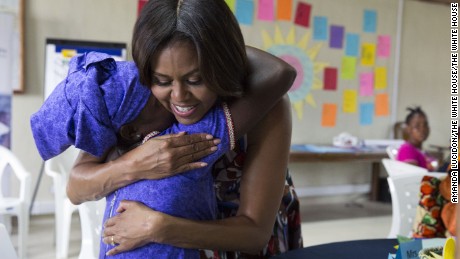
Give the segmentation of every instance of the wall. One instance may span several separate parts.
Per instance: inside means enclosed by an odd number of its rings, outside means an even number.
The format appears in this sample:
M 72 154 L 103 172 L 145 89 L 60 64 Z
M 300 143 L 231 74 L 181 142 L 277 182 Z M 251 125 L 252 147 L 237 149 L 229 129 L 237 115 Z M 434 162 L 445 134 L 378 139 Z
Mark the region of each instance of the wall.
M 13 97 L 12 148 L 30 172 L 34 175 L 33 180 L 35 184 L 42 162 L 34 146 L 29 125 L 29 116 L 40 107 L 43 100 L 44 65 L 44 45 L 46 37 L 106 41 L 125 42 L 129 44 L 136 15 L 137 1 L 129 0 L 101 0 L 97 1 L 85 0 L 74 1 L 68 0 L 35 0 L 26 2 L 26 93 Z M 432 128 L 432 133 L 427 144 L 448 145 L 449 119 L 449 20 L 450 14 L 448 5 L 435 4 L 406 0 L 404 6 L 404 14 L 399 87 L 397 103 L 397 117 L 402 120 L 406 115 L 405 106 L 419 104 L 427 111 Z M 312 186 L 348 184 L 365 184 L 369 182 L 370 164 L 339 164 L 295 164 L 291 166 L 297 186 Z M 382 21 L 384 29 L 394 33 L 397 1 L 357 0 L 345 0 L 350 3 L 348 8 L 339 8 L 335 1 L 325 1 L 313 0 L 308 2 L 322 12 L 330 11 L 337 22 L 350 22 L 355 23 L 361 19 L 354 20 L 354 15 L 361 17 L 362 13 L 356 6 L 379 6 L 384 13 L 391 14 Z M 293 141 L 297 142 L 330 143 L 331 137 L 336 135 L 337 131 L 323 131 L 312 123 L 309 117 L 309 110 L 305 110 L 305 118 L 301 121 L 294 117 Z M 50 177 L 43 176 L 37 198 L 39 206 L 34 210 L 37 214 L 42 211 L 50 211 L 49 203 L 52 199 Z M 386 137 L 389 133 L 391 124 L 378 124 L 377 133 L 364 130 L 359 132 L 363 137 L 370 136 Z M 259 45 L 257 36 L 246 35 L 248 44 Z M 318 58 L 329 59 L 320 51 Z M 248 35 L 247 28 L 243 27 L 243 31 Z M 317 95 L 318 99 L 327 98 Z

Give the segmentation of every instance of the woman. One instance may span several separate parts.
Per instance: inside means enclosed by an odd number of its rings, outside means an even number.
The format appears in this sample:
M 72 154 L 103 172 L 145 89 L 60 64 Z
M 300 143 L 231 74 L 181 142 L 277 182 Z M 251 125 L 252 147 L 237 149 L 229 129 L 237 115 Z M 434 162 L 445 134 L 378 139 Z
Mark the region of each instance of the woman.
M 157 98 L 169 109 L 175 113 L 177 119 L 188 119 L 188 113 L 203 113 L 206 109 L 195 108 L 195 104 L 184 102 L 182 106 L 173 102 L 176 107 L 171 108 L 168 96 L 187 96 L 196 89 L 167 90 L 169 94 L 162 95 L 163 85 L 168 87 L 173 82 L 180 81 L 184 78 L 190 82 L 200 81 L 201 76 L 207 84 L 218 87 L 213 91 L 221 96 L 238 95 L 238 91 L 230 90 L 237 88 L 244 76 L 241 70 L 242 66 L 238 59 L 242 55 L 231 55 L 235 53 L 225 53 L 228 58 L 219 60 L 221 50 L 229 48 L 221 47 L 229 43 L 227 34 L 241 34 L 234 18 L 223 1 L 187 1 L 178 3 L 174 1 L 149 1 L 137 23 L 133 40 L 133 54 L 140 71 L 141 79 L 150 85 L 153 81 L 153 91 Z M 179 223 L 186 229 L 192 230 L 198 227 L 199 231 L 206 229 L 202 238 L 198 235 L 193 236 L 201 239 L 185 241 L 189 238 L 186 234 L 184 239 L 163 236 L 155 230 L 156 237 L 142 237 L 132 242 L 125 242 L 122 235 L 112 235 L 103 239 L 107 243 L 114 241 L 120 244 L 114 251 L 121 251 L 141 246 L 150 242 L 165 243 L 186 248 L 206 248 L 226 250 L 238 250 L 255 251 L 265 245 L 272 227 L 282 193 L 290 141 L 290 118 L 288 100 L 283 100 L 270 114 L 248 137 L 248 158 L 244 169 L 250 171 L 243 175 L 239 187 L 239 179 L 233 180 L 233 185 L 241 190 L 240 207 L 236 216 L 217 222 L 196 222 L 173 217 L 143 208 L 145 214 L 152 213 L 150 219 L 160 220 L 163 224 L 157 226 L 169 228 L 167 222 Z M 204 45 L 205 51 L 199 41 L 192 41 L 196 48 L 200 67 L 197 74 L 198 80 L 194 80 L 195 71 L 189 75 L 175 75 L 175 67 L 167 73 L 159 73 L 155 62 L 158 58 L 153 50 L 136 54 L 137 48 L 142 49 L 152 45 L 149 39 L 158 39 L 150 33 L 162 33 L 167 30 L 158 30 L 144 31 L 146 24 L 155 24 L 155 19 L 163 24 L 174 24 L 178 27 L 191 25 L 201 35 L 207 30 L 206 26 L 220 24 L 225 17 L 231 20 L 227 23 L 233 26 L 230 30 L 212 30 L 209 38 L 214 40 L 213 44 Z M 72 173 L 69 185 L 69 197 L 84 197 L 75 182 L 90 184 L 94 182 L 81 170 L 91 164 L 99 162 L 83 155 Z M 100 166 L 99 175 L 106 175 L 112 169 L 123 168 L 119 162 Z M 128 203 L 129 207 L 122 202 L 119 208 L 121 217 L 138 208 L 139 204 Z M 129 159 L 134 157 L 132 151 L 116 161 L 125 161 L 125 167 L 130 165 Z M 113 182 L 120 182 L 118 178 L 101 184 L 114 191 Z M 146 79 L 152 72 L 152 68 L 156 73 L 155 81 Z M 165 45 L 158 48 L 168 48 L 169 35 L 165 35 Z M 212 98 L 205 97 L 202 103 L 212 103 Z M 204 13 L 203 20 L 196 19 L 205 11 L 209 13 Z M 216 67 L 216 62 L 203 62 L 213 60 L 222 63 Z M 230 72 L 239 69 L 240 73 L 236 74 Z M 215 77 L 222 74 L 230 76 L 224 77 Z M 136 40 L 146 44 L 140 46 Z M 262 141 L 268 137 L 271 141 Z M 267 151 L 261 148 L 273 148 Z M 177 232 L 168 230 L 168 234 Z M 217 15 L 223 11 L 223 15 Z M 173 22 L 167 22 L 172 18 Z

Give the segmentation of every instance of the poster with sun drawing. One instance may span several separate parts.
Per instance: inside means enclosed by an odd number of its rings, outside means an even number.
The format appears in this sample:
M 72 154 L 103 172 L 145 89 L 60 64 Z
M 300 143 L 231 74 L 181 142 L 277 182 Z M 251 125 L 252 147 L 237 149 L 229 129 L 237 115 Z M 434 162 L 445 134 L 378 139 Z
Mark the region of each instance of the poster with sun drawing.
M 294 67 L 297 72 L 297 76 L 293 84 L 288 93 L 293 106 L 299 119 L 303 117 L 303 113 L 304 105 L 307 104 L 313 107 L 317 107 L 313 96 L 310 92 L 314 89 L 316 90 L 322 88 L 322 82 L 317 75 L 323 70 L 327 63 L 315 62 L 315 59 L 322 45 L 321 43 L 317 43 L 313 46 L 309 47 L 310 40 L 311 36 L 310 32 L 306 32 L 300 39 L 296 39 L 295 27 L 291 27 L 290 31 L 286 37 L 283 37 L 279 27 L 275 26 L 275 34 L 272 38 L 267 31 L 263 30 L 262 32 L 264 45 L 263 49 L 282 59 Z
M 375 138 L 384 138 L 390 120 L 391 86 L 390 80 L 394 67 L 393 46 L 392 42 L 395 36 L 397 1 L 390 0 L 383 3 L 376 0 L 307 0 L 226 0 L 240 24 L 247 44 L 263 49 L 287 62 L 297 70 L 297 77 L 288 93 L 293 107 L 294 128 L 303 128 L 313 132 L 321 131 L 328 140 L 342 131 L 352 132 L 357 135 L 363 133 Z M 334 107 L 334 112 L 329 112 L 331 107 Z

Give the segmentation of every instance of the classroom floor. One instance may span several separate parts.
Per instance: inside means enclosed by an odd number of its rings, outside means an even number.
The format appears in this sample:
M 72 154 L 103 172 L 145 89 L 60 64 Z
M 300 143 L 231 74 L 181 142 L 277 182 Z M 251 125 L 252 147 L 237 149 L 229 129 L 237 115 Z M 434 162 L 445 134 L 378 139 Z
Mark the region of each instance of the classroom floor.
M 348 203 L 308 204 L 308 201 L 301 201 L 302 229 L 304 240 L 304 245 L 308 246 L 325 243 L 348 240 L 379 238 L 386 238 L 391 224 L 391 204 L 385 203 L 364 201 L 356 202 L 352 201 Z M 31 216 L 28 250 L 27 254 L 29 259 L 46 259 L 55 258 L 54 235 L 54 218 L 51 214 L 44 216 Z M 78 258 L 81 235 L 78 214 L 75 213 L 72 220 L 71 237 L 69 249 L 69 258 Z M 15 246 L 17 242 L 16 230 L 13 228 L 13 233 L 12 240 Z

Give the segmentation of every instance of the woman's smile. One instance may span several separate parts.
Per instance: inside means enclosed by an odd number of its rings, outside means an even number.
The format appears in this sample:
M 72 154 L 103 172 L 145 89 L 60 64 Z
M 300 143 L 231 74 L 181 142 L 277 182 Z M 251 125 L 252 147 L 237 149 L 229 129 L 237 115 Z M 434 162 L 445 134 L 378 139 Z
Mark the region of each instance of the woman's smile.
M 209 89 L 200 74 L 198 58 L 194 44 L 188 41 L 177 41 L 170 43 L 159 52 L 154 63 L 153 74 L 155 79 L 151 89 L 153 94 L 164 107 L 173 113 L 179 123 L 186 124 L 193 124 L 200 120 L 214 105 L 217 99 L 217 94 Z
M 184 117 L 188 117 L 192 115 L 196 109 L 197 105 L 187 106 L 183 105 L 179 105 L 171 104 L 171 106 L 173 113 L 177 116 Z

